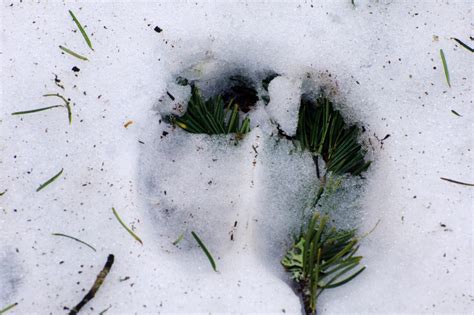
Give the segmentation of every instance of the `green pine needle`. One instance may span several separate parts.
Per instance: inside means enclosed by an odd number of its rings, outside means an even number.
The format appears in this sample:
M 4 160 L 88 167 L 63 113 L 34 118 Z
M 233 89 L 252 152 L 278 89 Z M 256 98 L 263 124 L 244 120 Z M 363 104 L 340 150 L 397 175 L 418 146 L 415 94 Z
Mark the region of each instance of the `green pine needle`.
M 142 245 L 143 245 L 143 243 L 141 239 L 124 223 L 118 214 L 114 207 L 112 207 L 112 210 L 114 215 L 119 222 L 126 231 L 136 240 Z
M 329 216 L 321 216 L 316 212 L 311 219 L 306 231 L 302 232 L 299 238 L 285 256 L 281 262 L 286 271 L 290 273 L 292 278 L 299 286 L 305 308 L 306 314 L 315 314 L 319 295 L 326 289 L 335 288 L 349 282 L 359 275 L 366 267 L 359 267 L 362 256 L 354 256 L 358 249 L 358 240 L 355 236 L 355 230 L 337 230 L 336 228 L 328 226 Z
M 3 314 L 10 310 L 18 305 L 18 303 L 14 303 L 0 310 L 0 314 Z
M 61 45 L 59 45 L 59 48 L 66 53 L 75 57 L 81 60 L 87 61 L 89 60 L 85 57 L 65 47 Z
M 79 239 L 65 234 L 59 233 L 52 233 L 52 235 L 57 236 L 61 236 L 67 238 L 69 238 L 85 245 L 90 248 L 94 251 L 96 251 L 96 249 L 92 246 L 85 242 Z
M 54 106 L 50 106 L 36 109 L 22 111 L 16 112 L 11 113 L 11 115 L 21 115 L 33 113 L 39 112 L 47 110 L 54 108 L 61 107 L 65 107 L 62 105 L 52 105 Z
M 59 98 L 64 102 L 64 106 L 67 110 L 68 114 L 68 120 L 70 125 L 72 122 L 72 112 L 71 108 L 70 103 L 65 97 L 58 93 L 50 93 L 48 94 L 44 94 L 43 97 L 55 97 Z
M 58 173 L 51 178 L 49 179 L 38 187 L 36 191 L 37 192 L 39 192 L 40 191 L 53 182 L 63 173 L 63 169 L 61 169 Z
M 43 95 L 45 97 L 57 97 L 61 99 L 64 103 L 64 105 L 56 105 L 40 108 L 35 109 L 16 112 L 11 113 L 11 115 L 21 115 L 34 113 L 43 111 L 59 107 L 65 107 L 67 111 L 69 124 L 73 123 L 72 122 L 72 112 L 71 108 L 70 103 L 66 98 L 58 93 L 52 93 Z
M 456 38 L 451 38 L 454 40 L 463 47 L 472 53 L 474 52 L 474 49 L 470 47 L 466 44 L 464 43 L 460 40 Z
M 444 53 L 442 49 L 440 49 L 440 54 L 442 62 L 445 75 L 448 86 L 451 87 L 450 78 L 450 77 L 446 60 Z
M 296 136 L 295 137 L 299 142 L 302 148 L 321 155 L 326 163 L 327 170 L 339 174 L 350 173 L 354 175 L 359 175 L 369 167 L 370 163 L 365 161 L 365 156 L 366 152 L 358 142 L 358 138 L 360 131 L 358 127 L 354 126 L 347 126 L 341 114 L 336 110 L 334 110 L 332 102 L 326 96 L 321 96 L 313 100 L 302 100 L 299 114 L 299 118 Z
M 180 117 L 171 115 L 170 119 L 174 124 L 186 131 L 191 133 L 218 134 L 228 134 L 232 133 L 243 134 L 250 132 L 250 121 L 247 116 L 240 122 L 240 112 L 238 104 L 233 104 L 231 100 L 230 104 L 225 105 L 222 97 L 218 96 L 205 101 L 202 96 L 198 87 L 192 85 L 192 92 L 186 113 Z
M 193 230 L 191 233 L 194 238 L 201 248 L 207 257 L 214 271 L 217 272 L 216 265 L 216 264 L 212 256 L 204 244 Z
M 75 16 L 73 12 L 70 9 L 69 12 L 73 20 L 84 38 L 87 44 L 90 48 L 92 50 L 94 50 L 92 46 L 91 42 L 87 34 L 81 24 Z

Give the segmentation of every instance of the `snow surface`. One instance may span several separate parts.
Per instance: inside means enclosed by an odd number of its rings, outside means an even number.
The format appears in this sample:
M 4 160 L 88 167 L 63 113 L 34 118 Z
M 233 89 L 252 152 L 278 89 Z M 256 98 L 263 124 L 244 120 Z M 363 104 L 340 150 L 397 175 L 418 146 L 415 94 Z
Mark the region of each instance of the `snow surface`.
M 267 107 L 269 114 L 275 121 L 286 135 L 290 136 L 294 136 L 296 133 L 298 121 L 298 112 L 300 104 L 302 91 L 301 88 L 302 80 L 291 80 L 283 76 L 279 76 L 272 80 L 269 85 L 269 93 L 270 101 Z
M 84 309 L 84 313 L 98 313 L 110 306 L 109 313 L 204 312 L 301 312 L 300 302 L 278 260 L 300 218 L 298 214 L 314 191 L 314 167 L 309 155 L 295 152 L 286 140 L 276 141 L 274 121 L 292 134 L 297 113 L 286 88 L 310 75 L 300 88 L 306 92 L 326 87 L 348 120 L 362 124 L 373 162 L 362 190 L 358 182 L 347 181 L 339 197 L 326 204 L 342 204 L 348 213 L 338 215 L 341 224 L 359 224 L 361 232 L 369 230 L 380 220 L 374 232 L 364 239 L 360 250 L 368 269 L 352 283 L 324 293 L 319 300 L 319 313 L 471 313 L 474 305 L 472 188 L 443 181 L 440 176 L 473 183 L 472 54 L 450 39 L 455 36 L 472 46 L 472 1 L 357 1 L 354 8 L 350 1 L 252 2 L 123 2 L 9 1 L 2 1 L 1 14 L 0 192 L 7 190 L 0 200 L 0 308 L 18 301 L 11 314 L 61 313 L 78 303 L 90 287 L 110 252 L 115 255 L 115 265 L 95 298 Z M 261 103 L 250 114 L 253 130 L 237 146 L 231 136 L 212 137 L 188 134 L 160 122 L 160 114 L 184 111 L 189 91 L 172 83 L 180 73 L 209 83 L 237 70 L 252 77 L 271 70 L 283 76 L 269 86 L 273 101 L 267 108 Z M 24 116 L 10 116 L 15 111 L 56 104 L 55 100 L 40 95 L 57 91 L 73 100 L 73 123 L 69 127 L 65 110 L 60 108 Z M 196 231 L 216 258 L 218 273 L 214 272 L 189 232 Z M 91 37 L 94 51 L 89 50 L 66 10 L 73 10 Z M 122 228 L 112 214 L 112 206 L 143 240 L 143 247 Z M 444 49 L 453 87 L 447 87 L 438 50 Z M 61 53 L 58 44 L 88 56 L 87 63 Z M 40 193 L 35 188 L 64 167 L 64 174 Z M 70 234 L 96 247 L 97 252 L 71 240 L 55 236 L 50 233 Z M 175 103 L 165 102 L 167 89 L 177 95 Z M 183 232 L 187 235 L 176 247 L 171 244 Z M 55 74 L 64 88 L 55 85 Z M 217 87 L 208 85 L 206 94 Z

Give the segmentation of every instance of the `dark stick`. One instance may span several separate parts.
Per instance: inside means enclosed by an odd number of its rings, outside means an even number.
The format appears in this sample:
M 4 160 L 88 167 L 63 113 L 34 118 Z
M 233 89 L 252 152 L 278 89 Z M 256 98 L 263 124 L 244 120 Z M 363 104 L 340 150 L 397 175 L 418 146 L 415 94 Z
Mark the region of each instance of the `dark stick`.
M 314 156 L 313 155 L 313 160 L 315 164 L 316 168 L 317 178 L 320 179 L 320 173 L 318 159 L 318 155 Z
M 175 98 L 170 92 L 166 91 L 167 95 L 169 96 L 172 101 L 176 100 L 175 99 Z
M 82 307 L 95 297 L 95 295 L 103 283 L 112 266 L 114 262 L 114 256 L 113 254 L 109 254 L 107 261 L 104 267 L 98 275 L 92 287 L 89 291 L 84 297 L 69 313 L 69 315 L 75 315 L 80 311 Z

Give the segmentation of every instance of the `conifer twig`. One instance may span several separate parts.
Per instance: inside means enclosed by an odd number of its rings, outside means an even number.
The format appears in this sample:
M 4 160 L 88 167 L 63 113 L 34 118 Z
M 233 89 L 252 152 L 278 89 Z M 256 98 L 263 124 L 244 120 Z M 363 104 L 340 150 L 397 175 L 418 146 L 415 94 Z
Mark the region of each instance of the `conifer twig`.
M 114 256 L 113 254 L 109 254 L 106 263 L 101 271 L 98 275 L 92 287 L 89 291 L 84 297 L 69 313 L 69 315 L 76 315 L 82 308 L 85 305 L 91 300 L 94 298 L 97 292 L 100 288 L 109 272 L 114 262 Z

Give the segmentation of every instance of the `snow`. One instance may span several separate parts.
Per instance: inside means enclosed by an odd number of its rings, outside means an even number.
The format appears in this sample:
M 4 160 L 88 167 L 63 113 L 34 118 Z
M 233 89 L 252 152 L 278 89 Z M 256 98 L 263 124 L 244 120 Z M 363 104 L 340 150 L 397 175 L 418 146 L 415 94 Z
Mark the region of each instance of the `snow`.
M 298 120 L 298 114 L 301 98 L 301 80 L 285 78 L 286 77 L 277 77 L 271 81 L 269 85 L 269 92 L 270 100 L 267 109 L 271 117 L 280 127 L 285 134 L 289 136 L 294 136 L 296 132 Z
M 450 38 L 457 37 L 472 47 L 472 1 L 357 1 L 354 8 L 349 1 L 235 2 L 52 2 L 2 1 L 1 14 L 0 192 L 7 190 L 0 198 L 0 308 L 18 302 L 10 314 L 60 313 L 80 302 L 111 253 L 115 255 L 115 264 L 96 297 L 83 308 L 84 313 L 97 313 L 111 306 L 109 313 L 214 312 L 300 313 L 301 305 L 278 261 L 302 215 L 301 210 L 317 188 L 311 156 L 297 152 L 287 140 L 276 138 L 275 120 L 288 135 L 296 130 L 298 89 L 306 93 L 325 87 L 348 120 L 365 126 L 364 141 L 374 162 L 363 181 L 344 181 L 344 186 L 325 204 L 340 205 L 341 213 L 333 213 L 339 225 L 358 225 L 362 233 L 378 227 L 363 240 L 360 250 L 368 268 L 354 281 L 337 289 L 325 291 L 319 301 L 319 313 L 470 313 L 474 305 L 472 246 L 472 187 L 441 181 L 442 177 L 473 183 L 472 54 Z M 236 145 L 232 136 L 191 135 L 169 126 L 160 116 L 185 110 L 189 89 L 175 84 L 177 74 L 200 80 L 207 95 L 222 87 L 224 77 L 237 72 L 258 80 L 271 71 L 280 74 L 269 86 L 270 104 L 259 102 L 251 113 L 252 132 Z M 59 92 L 72 100 L 73 122 L 69 126 L 65 109 L 59 108 L 23 116 L 10 116 L 12 112 L 58 104 L 42 94 Z M 216 258 L 218 273 L 214 272 L 205 256 L 190 234 L 194 230 Z M 90 51 L 68 14 L 70 8 L 88 31 L 95 51 Z M 112 214 L 112 206 L 143 241 L 143 247 L 123 229 Z M 438 50 L 444 49 L 453 87 L 447 86 Z M 90 58 L 85 62 L 61 53 L 57 45 L 63 45 Z M 35 188 L 63 168 L 62 177 L 38 193 Z M 92 244 L 98 252 L 71 240 L 50 233 L 65 233 Z M 183 232 L 186 236 L 176 247 L 172 244 Z M 55 85 L 55 74 L 65 89 Z M 166 91 L 176 97 L 171 102 Z

